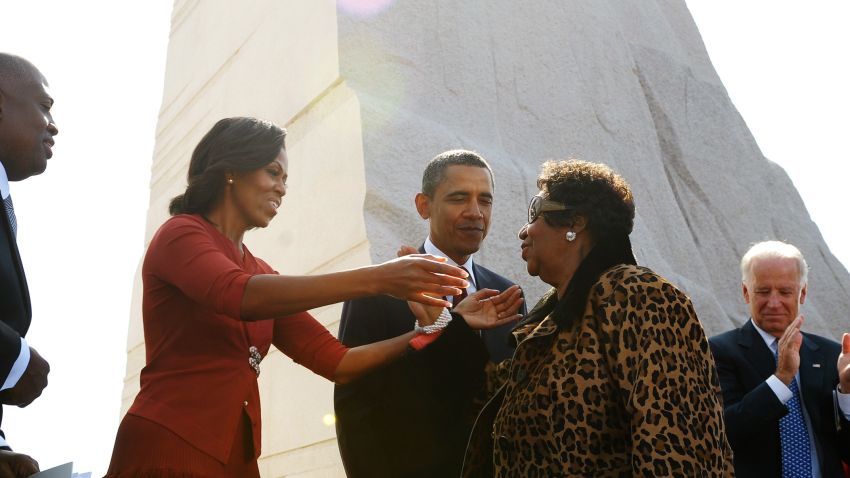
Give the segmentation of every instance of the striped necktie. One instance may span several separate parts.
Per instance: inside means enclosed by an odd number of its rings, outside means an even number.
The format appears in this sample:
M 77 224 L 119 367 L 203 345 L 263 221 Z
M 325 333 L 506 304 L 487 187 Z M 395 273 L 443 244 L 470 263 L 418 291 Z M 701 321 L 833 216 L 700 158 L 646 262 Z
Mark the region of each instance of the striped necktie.
M 794 395 L 786 404 L 789 412 L 779 420 L 782 463 L 782 478 L 810 478 L 812 474 L 811 452 L 808 432 L 803 414 L 799 387 L 795 376 L 788 387 Z M 778 342 L 773 356 L 778 363 Z
M 4 207 L 14 236 L 16 239 L 17 229 L 17 224 L 12 201 L 11 195 L 10 195 L 3 199 Z

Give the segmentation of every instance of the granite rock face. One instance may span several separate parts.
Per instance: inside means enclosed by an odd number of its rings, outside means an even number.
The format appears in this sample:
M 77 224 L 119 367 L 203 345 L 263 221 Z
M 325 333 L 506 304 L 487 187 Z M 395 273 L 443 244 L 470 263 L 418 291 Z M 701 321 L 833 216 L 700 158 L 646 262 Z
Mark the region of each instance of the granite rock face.
M 850 327 L 845 311 L 850 295 L 850 276 L 828 249 L 786 172 L 763 156 L 713 68 L 691 15 L 683 0 L 567 0 L 558 2 L 493 0 L 398 0 L 367 16 L 338 12 L 340 75 L 360 100 L 367 187 L 364 210 L 373 261 L 391 258 L 401 243 L 419 245 L 427 233 L 427 224 L 416 215 L 413 202 L 425 163 L 440 151 L 456 148 L 475 149 L 491 162 L 496 176 L 496 200 L 491 231 L 476 260 L 520 282 L 532 304 L 548 286 L 526 275 L 515 233 L 524 222 L 527 201 L 536 192 L 535 179 L 543 160 L 573 157 L 608 163 L 630 182 L 636 197 L 637 219 L 632 239 L 638 260 L 666 277 L 690 294 L 709 335 L 739 325 L 749 317 L 741 296 L 738 260 L 753 241 L 784 239 L 802 248 L 811 268 L 808 301 L 803 309 L 809 331 L 835 338 Z

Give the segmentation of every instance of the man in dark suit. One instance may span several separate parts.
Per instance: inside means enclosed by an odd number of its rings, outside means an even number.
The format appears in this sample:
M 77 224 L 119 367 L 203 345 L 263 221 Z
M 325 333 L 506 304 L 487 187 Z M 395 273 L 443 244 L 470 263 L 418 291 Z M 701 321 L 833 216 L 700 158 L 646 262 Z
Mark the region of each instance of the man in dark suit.
M 9 182 L 19 181 L 45 171 L 47 161 L 52 155 L 53 138 L 58 132 L 50 112 L 53 102 L 42 74 L 27 60 L 0 52 L 0 191 L 4 205 L 4 212 L 0 214 L 0 404 L 24 407 L 36 399 L 47 385 L 48 363 L 24 340 L 31 318 L 31 307 L 27 284 L 16 241 L 17 223 L 9 189 Z M 5 435 L 0 430 L 0 477 L 28 476 L 38 471 L 38 464 L 28 456 L 12 452 L 5 439 Z
M 787 476 L 843 477 L 841 461 L 850 462 L 850 334 L 845 333 L 841 344 L 820 336 L 800 332 L 804 319 L 797 312 L 806 299 L 808 267 L 800 251 L 792 245 L 777 241 L 757 243 L 744 255 L 741 264 L 743 296 L 750 309 L 751 319 L 742 327 L 711 338 L 709 342 L 717 365 L 724 399 L 724 413 L 728 437 L 733 450 L 736 477 L 770 477 Z
M 473 398 L 439 386 L 422 391 L 422 372 L 410 361 L 403 359 L 351 384 L 334 388 L 338 443 L 348 478 L 399 478 L 459 476 L 473 413 Z M 472 261 L 488 231 L 492 209 L 494 184 L 491 169 L 484 159 L 472 151 L 456 150 L 442 153 L 430 161 L 423 174 L 422 190 L 414 199 L 420 217 L 429 221 L 429 234 L 419 252 L 446 257 L 450 263 L 465 267 L 470 274 L 467 295 L 484 288 L 503 291 L 514 283 Z M 415 319 L 406 302 L 385 296 L 379 296 L 345 302 L 339 329 L 339 338 L 346 346 L 355 346 L 395 337 L 413 330 Z M 509 324 L 495 329 L 482 331 L 481 336 L 494 362 L 499 362 L 511 356 L 514 351 L 508 340 L 513 325 Z M 459 296 L 448 300 L 453 302 L 461 300 Z

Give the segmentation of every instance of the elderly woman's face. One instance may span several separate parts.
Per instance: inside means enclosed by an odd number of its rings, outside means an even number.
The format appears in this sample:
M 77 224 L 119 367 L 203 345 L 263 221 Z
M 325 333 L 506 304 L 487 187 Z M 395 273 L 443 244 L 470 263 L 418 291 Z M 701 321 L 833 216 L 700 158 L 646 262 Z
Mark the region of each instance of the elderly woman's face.
M 288 177 L 288 160 L 285 150 L 281 149 L 279 155 L 267 165 L 256 170 L 238 176 L 230 186 L 232 190 L 232 202 L 247 228 L 266 227 L 275 216 L 286 192 L 286 181 Z
M 550 226 L 543 217 L 545 212 L 536 217 L 534 221 L 524 226 L 520 231 L 519 236 L 521 243 L 522 258 L 526 261 L 528 273 L 532 276 L 539 276 L 543 281 L 552 284 L 563 276 L 563 259 L 566 255 L 568 244 L 565 237 L 568 228 Z

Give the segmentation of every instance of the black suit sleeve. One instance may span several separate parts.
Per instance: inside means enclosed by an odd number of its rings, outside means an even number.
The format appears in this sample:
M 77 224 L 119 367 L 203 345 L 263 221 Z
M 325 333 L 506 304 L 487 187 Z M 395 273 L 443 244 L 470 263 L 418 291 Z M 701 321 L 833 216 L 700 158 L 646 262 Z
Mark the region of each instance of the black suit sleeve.
M 12 367 L 20 354 L 21 350 L 21 337 L 18 332 L 0 320 L 0 385 L 8 376 Z
M 398 468 L 396 461 L 415 452 L 409 449 L 410 441 L 400 437 L 410 435 L 401 429 L 408 424 L 407 417 L 415 411 L 415 404 L 408 402 L 407 372 L 402 361 L 396 361 L 370 373 L 349 384 L 335 386 L 334 399 L 338 444 L 348 478 L 357 478 L 393 476 Z M 339 340 L 348 347 L 355 347 L 395 337 L 413 329 L 414 320 L 405 302 L 382 296 L 347 301 L 344 305 L 339 328 Z
M 410 350 L 406 360 L 417 370 L 421 379 L 417 384 L 418 388 L 429 389 L 443 400 L 460 404 L 470 404 L 485 386 L 485 367 L 489 361 L 489 354 L 484 344 L 477 336 L 476 332 L 469 327 L 461 316 L 452 313 L 453 318 L 439 338 L 419 351 Z
M 511 357 L 515 349 L 511 332 L 516 324 L 507 324 L 497 328 L 483 331 L 481 336 L 489 354 L 491 361 L 497 364 Z M 475 265 L 476 278 L 479 289 L 486 288 L 503 291 L 515 284 L 506 278 L 495 273 L 479 265 Z M 526 303 L 523 302 L 519 312 L 523 318 L 526 314 Z
M 21 336 L 26 334 L 30 319 L 29 300 L 26 283 L 16 245 L 9 229 L 8 222 L 4 213 L 0 213 L 0 383 L 5 380 L 20 353 L 21 344 L 20 340 Z
M 779 419 L 787 413 L 787 408 L 776 396 L 767 383 L 763 382 L 748 391 L 741 375 L 753 366 L 743 360 L 742 356 L 730 352 L 735 345 L 726 343 L 734 339 L 731 336 L 713 338 L 709 341 L 717 368 L 723 395 L 724 415 L 727 434 L 733 450 L 747 447 L 754 438 L 772 427 L 776 427 Z
M 352 383 L 335 387 L 334 399 L 338 444 L 348 478 L 453 476 L 459 473 L 470 425 L 470 408 L 487 360 L 487 351 L 480 337 L 466 326 L 462 318 L 456 318 L 440 339 L 426 348 L 424 353 L 410 352 L 400 359 L 368 374 Z M 414 319 L 405 302 L 385 297 L 352 300 L 344 305 L 340 326 L 340 340 L 348 346 L 356 346 L 400 335 L 412 329 Z M 453 350 L 462 352 L 453 356 Z

